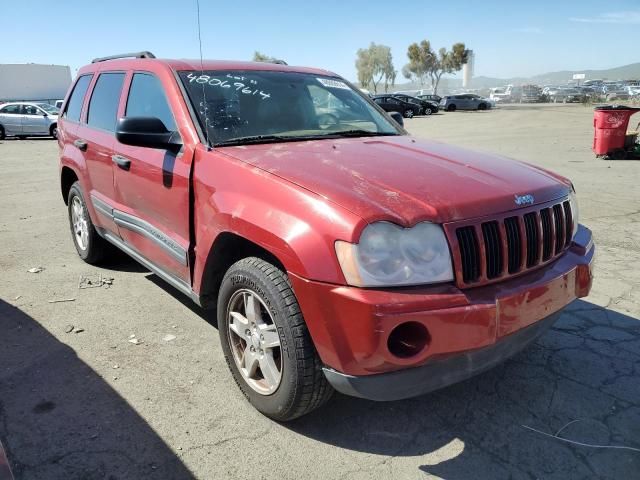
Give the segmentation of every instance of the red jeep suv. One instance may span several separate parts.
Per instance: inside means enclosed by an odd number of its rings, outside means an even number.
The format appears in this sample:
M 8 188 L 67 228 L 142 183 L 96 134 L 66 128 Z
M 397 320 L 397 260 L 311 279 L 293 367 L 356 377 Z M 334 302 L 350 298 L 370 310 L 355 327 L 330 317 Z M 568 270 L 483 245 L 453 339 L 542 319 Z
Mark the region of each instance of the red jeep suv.
M 258 410 L 277 420 L 290 420 L 324 404 L 334 391 L 375 400 L 393 400 L 419 395 L 464 379 L 492 367 L 522 349 L 554 323 L 564 306 L 590 292 L 594 251 L 590 230 L 580 225 L 572 182 L 545 170 L 516 161 L 413 138 L 400 125 L 345 80 L 329 71 L 276 64 L 222 61 L 161 60 L 144 52 L 98 59 L 81 69 L 64 103 L 59 128 L 61 191 L 68 210 L 73 241 L 80 257 L 91 265 L 104 260 L 111 246 L 118 247 L 205 309 L 215 310 L 222 348 L 231 372 L 242 392 Z

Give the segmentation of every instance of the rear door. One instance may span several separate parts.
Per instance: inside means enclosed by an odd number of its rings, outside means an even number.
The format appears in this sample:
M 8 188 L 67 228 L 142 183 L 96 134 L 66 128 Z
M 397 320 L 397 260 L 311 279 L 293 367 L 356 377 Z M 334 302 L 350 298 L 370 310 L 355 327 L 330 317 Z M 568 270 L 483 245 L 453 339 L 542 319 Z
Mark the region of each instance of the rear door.
M 0 124 L 3 128 L 6 135 L 22 135 L 22 112 L 20 104 L 9 104 L 0 108 Z
M 118 229 L 112 217 L 111 213 L 115 200 L 115 196 L 112 161 L 115 126 L 125 76 L 125 72 L 103 72 L 98 75 L 94 82 L 84 121 L 78 127 L 74 144 L 83 154 L 87 168 L 88 180 L 88 193 L 92 203 L 99 217 L 96 222 L 99 226 L 117 234 Z
M 192 155 L 183 151 L 176 153 L 162 149 L 123 145 L 116 140 L 113 153 L 121 159 L 120 164 L 114 164 L 114 178 L 118 210 L 113 212 L 122 238 L 138 252 L 157 266 L 188 284 L 190 283 L 190 273 L 187 254 L 190 242 L 189 217 L 190 211 L 189 184 Z M 178 131 L 177 125 L 162 82 L 155 73 L 138 71 L 132 74 L 124 108 L 124 117 L 158 117 L 169 131 Z
M 25 135 L 48 135 L 48 123 L 43 110 L 34 105 L 28 104 L 22 104 L 22 133 Z
M 385 97 L 385 105 L 388 107 L 384 110 L 391 111 L 396 111 L 400 113 L 404 113 L 405 107 L 402 101 L 392 97 Z
M 375 99 L 374 97 L 374 102 L 380 106 L 383 110 L 388 111 L 389 111 L 389 106 L 387 102 L 385 97 L 376 97 Z

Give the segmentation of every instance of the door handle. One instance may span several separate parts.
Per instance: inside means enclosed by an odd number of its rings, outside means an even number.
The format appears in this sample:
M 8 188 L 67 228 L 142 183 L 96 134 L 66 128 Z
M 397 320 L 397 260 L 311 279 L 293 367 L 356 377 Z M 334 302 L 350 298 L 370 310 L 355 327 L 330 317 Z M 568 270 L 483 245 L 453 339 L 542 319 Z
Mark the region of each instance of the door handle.
M 112 155 L 112 161 L 119 167 L 125 170 L 130 170 L 131 160 L 119 155 Z
M 78 139 L 74 141 L 74 145 L 80 150 L 82 151 L 86 151 L 88 146 L 87 142 L 81 139 Z

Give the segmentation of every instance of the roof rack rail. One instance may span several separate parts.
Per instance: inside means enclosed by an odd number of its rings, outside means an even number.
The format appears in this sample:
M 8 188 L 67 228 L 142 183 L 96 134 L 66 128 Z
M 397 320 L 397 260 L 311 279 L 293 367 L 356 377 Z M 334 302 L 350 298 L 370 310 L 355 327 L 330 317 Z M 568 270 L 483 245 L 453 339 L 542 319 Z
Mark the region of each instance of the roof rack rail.
M 92 60 L 91 64 L 92 63 L 96 63 L 111 60 L 125 58 L 156 58 L 155 55 L 148 51 L 142 51 L 140 52 L 128 53 L 96 58 Z

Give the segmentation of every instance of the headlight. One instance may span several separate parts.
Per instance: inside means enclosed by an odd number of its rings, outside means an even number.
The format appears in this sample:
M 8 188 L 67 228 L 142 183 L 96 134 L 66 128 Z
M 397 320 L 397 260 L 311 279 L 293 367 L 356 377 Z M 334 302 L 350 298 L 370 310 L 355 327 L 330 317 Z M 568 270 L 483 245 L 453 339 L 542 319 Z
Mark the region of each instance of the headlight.
M 369 225 L 363 230 L 358 245 L 338 240 L 335 245 L 338 260 L 348 284 L 361 287 L 415 285 L 450 281 L 454 280 L 450 253 L 444 232 L 441 226 L 427 222 L 423 222 L 411 228 L 406 229 L 388 222 L 378 222 Z
M 572 239 L 574 238 L 577 232 L 579 223 L 579 211 L 577 199 L 576 194 L 574 190 L 572 190 L 569 196 L 569 200 L 570 204 L 573 226 L 572 235 Z

